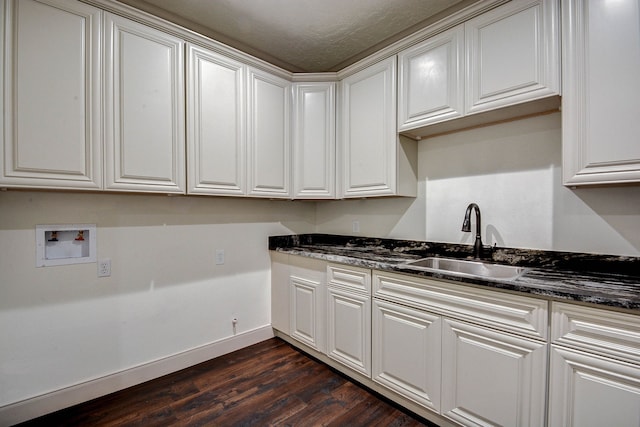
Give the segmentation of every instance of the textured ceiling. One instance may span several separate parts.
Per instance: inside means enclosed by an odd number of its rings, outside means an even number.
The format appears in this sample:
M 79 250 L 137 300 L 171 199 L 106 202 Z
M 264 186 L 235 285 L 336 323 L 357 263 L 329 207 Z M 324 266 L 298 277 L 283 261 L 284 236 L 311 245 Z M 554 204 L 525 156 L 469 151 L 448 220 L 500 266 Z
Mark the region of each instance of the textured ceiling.
M 293 72 L 314 72 L 337 71 L 380 48 L 393 42 L 436 19 L 474 2 L 476 0 L 118 0 L 218 40 Z

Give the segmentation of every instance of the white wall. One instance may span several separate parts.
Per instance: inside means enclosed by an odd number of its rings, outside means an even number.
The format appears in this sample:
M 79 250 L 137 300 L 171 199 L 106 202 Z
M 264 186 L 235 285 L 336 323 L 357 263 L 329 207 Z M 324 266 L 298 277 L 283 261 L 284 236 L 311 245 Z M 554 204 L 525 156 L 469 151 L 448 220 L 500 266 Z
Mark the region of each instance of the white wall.
M 314 203 L 217 198 L 9 191 L 0 194 L 0 407 L 9 404 L 173 355 L 233 336 L 232 317 L 239 318 L 236 334 L 270 325 L 270 259 L 267 250 L 268 235 L 313 232 L 315 225 Z M 112 277 L 97 278 L 96 263 L 42 268 L 35 268 L 35 225 L 50 223 L 97 223 L 97 258 L 111 258 Z M 214 265 L 214 249 L 225 249 L 225 265 Z
M 473 234 L 460 232 L 466 206 L 471 202 L 479 203 L 482 213 L 482 234 L 485 243 L 511 247 L 640 256 L 640 186 L 568 189 L 561 184 L 561 121 L 560 112 L 438 136 L 420 141 L 418 147 L 419 197 L 415 199 L 352 200 L 317 204 L 317 232 L 353 234 L 454 243 L 472 243 Z M 352 220 L 360 221 L 360 233 L 352 233 Z

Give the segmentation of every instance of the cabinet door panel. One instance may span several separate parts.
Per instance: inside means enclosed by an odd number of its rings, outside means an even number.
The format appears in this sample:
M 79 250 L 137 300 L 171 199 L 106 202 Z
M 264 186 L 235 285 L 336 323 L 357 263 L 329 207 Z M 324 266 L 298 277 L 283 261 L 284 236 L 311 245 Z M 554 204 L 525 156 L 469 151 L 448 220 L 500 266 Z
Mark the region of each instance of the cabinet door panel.
M 481 112 L 536 99 L 559 94 L 558 26 L 557 7 L 552 0 L 516 0 L 483 14 L 465 23 L 465 29 L 467 60 L 466 85 L 467 90 L 465 113 Z
M 320 314 L 317 309 L 321 283 L 298 277 L 290 276 L 290 304 L 291 322 L 290 329 L 292 337 L 316 349 L 320 349 L 321 347 L 318 337 L 322 326 L 318 320 Z
M 484 426 L 492 425 L 515 426 L 537 426 L 544 425 L 545 416 L 546 366 L 546 344 L 498 332 L 464 323 L 446 319 L 443 324 L 442 403 L 442 413 L 447 416 L 465 425 Z
M 598 0 L 574 0 L 563 2 L 563 42 L 564 48 L 563 73 L 563 136 L 563 176 L 565 185 L 573 185 L 640 182 L 640 145 L 637 138 L 640 133 L 640 122 L 637 115 L 640 110 L 640 34 L 640 3 L 636 0 L 622 0 L 614 2 L 606 2 Z
M 293 168 L 294 190 L 294 198 L 329 199 L 335 199 L 335 83 L 300 83 L 294 85 L 295 106 L 294 115 Z
M 372 350 L 373 367 L 372 374 L 373 380 L 428 408 L 439 411 L 440 407 L 441 353 L 441 320 L 439 316 L 411 309 L 395 304 L 373 299 L 372 318 L 373 327 Z
M 192 194 L 237 195 L 245 195 L 245 159 L 246 153 L 244 88 L 246 67 L 240 63 L 191 44 L 188 48 L 187 98 L 188 106 L 187 114 L 188 118 L 187 138 L 188 152 L 188 192 Z
M 325 333 L 326 292 L 326 262 L 305 257 L 289 256 L 289 289 L 290 335 L 297 340 L 318 351 L 324 352 L 326 347 Z
M 341 81 L 342 106 L 341 153 L 343 187 L 342 196 L 349 197 L 392 195 L 396 193 L 397 141 L 396 118 L 396 59 L 394 57 L 380 62 Z
M 183 42 L 179 39 L 124 18 L 107 14 L 106 57 L 107 82 L 106 141 L 106 185 L 107 189 L 138 191 L 185 193 L 184 152 L 185 148 L 184 129 L 184 95 Z
M 433 37 L 420 44 L 400 53 L 398 57 L 399 65 L 399 81 L 400 101 L 398 107 L 398 131 L 407 130 L 462 116 L 464 87 L 463 73 L 464 47 L 464 26 L 460 26 Z
M 102 187 L 101 146 L 100 126 L 101 118 L 100 40 L 101 24 L 101 13 L 98 9 L 73 0 L 6 1 L 5 48 L 6 55 L 4 109 L 4 146 L 0 156 L 3 173 L 0 179 L 2 185 L 50 188 L 96 189 Z
M 591 355 L 575 350 L 564 349 L 553 344 L 551 354 L 551 376 L 549 418 L 549 427 L 598 427 L 607 425 L 612 426 L 640 426 L 640 368 L 636 365 Z
M 359 372 L 368 377 L 371 375 L 371 319 L 370 297 L 364 295 L 329 287 L 328 293 L 327 352 L 328 356 Z
M 288 198 L 290 194 L 290 132 L 289 127 L 291 84 L 287 81 L 276 76 L 254 69 L 249 69 L 248 134 L 248 172 L 249 194 L 254 196 Z

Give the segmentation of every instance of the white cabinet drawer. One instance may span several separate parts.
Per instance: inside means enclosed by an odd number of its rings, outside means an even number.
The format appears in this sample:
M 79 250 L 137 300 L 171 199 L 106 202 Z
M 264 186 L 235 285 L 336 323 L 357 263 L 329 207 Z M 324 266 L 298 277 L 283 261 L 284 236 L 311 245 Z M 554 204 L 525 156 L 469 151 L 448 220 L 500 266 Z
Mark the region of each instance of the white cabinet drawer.
M 345 266 L 333 264 L 329 264 L 327 268 L 327 280 L 329 286 L 337 286 L 344 287 L 349 289 L 363 292 L 370 296 L 371 290 L 371 269 L 349 266 Z
M 552 307 L 552 343 L 558 344 L 640 364 L 640 316 L 563 303 L 553 302 Z
M 514 295 L 455 284 L 450 282 L 384 272 L 373 271 L 373 287 L 374 297 L 396 302 L 413 307 L 472 322 L 537 339 L 547 340 L 547 326 L 548 302 L 544 300 Z

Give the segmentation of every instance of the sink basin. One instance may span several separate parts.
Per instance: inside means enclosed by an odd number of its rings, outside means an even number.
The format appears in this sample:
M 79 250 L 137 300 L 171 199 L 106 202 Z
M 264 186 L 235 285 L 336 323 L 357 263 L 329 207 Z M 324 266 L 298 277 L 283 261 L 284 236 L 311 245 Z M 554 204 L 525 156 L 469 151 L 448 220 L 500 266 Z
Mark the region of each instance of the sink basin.
M 463 275 L 498 279 L 511 280 L 515 279 L 527 271 L 525 267 L 520 267 L 487 263 L 479 261 L 474 261 L 451 259 L 434 257 L 430 257 L 407 263 L 406 265 L 420 269 L 440 271 L 458 275 Z

